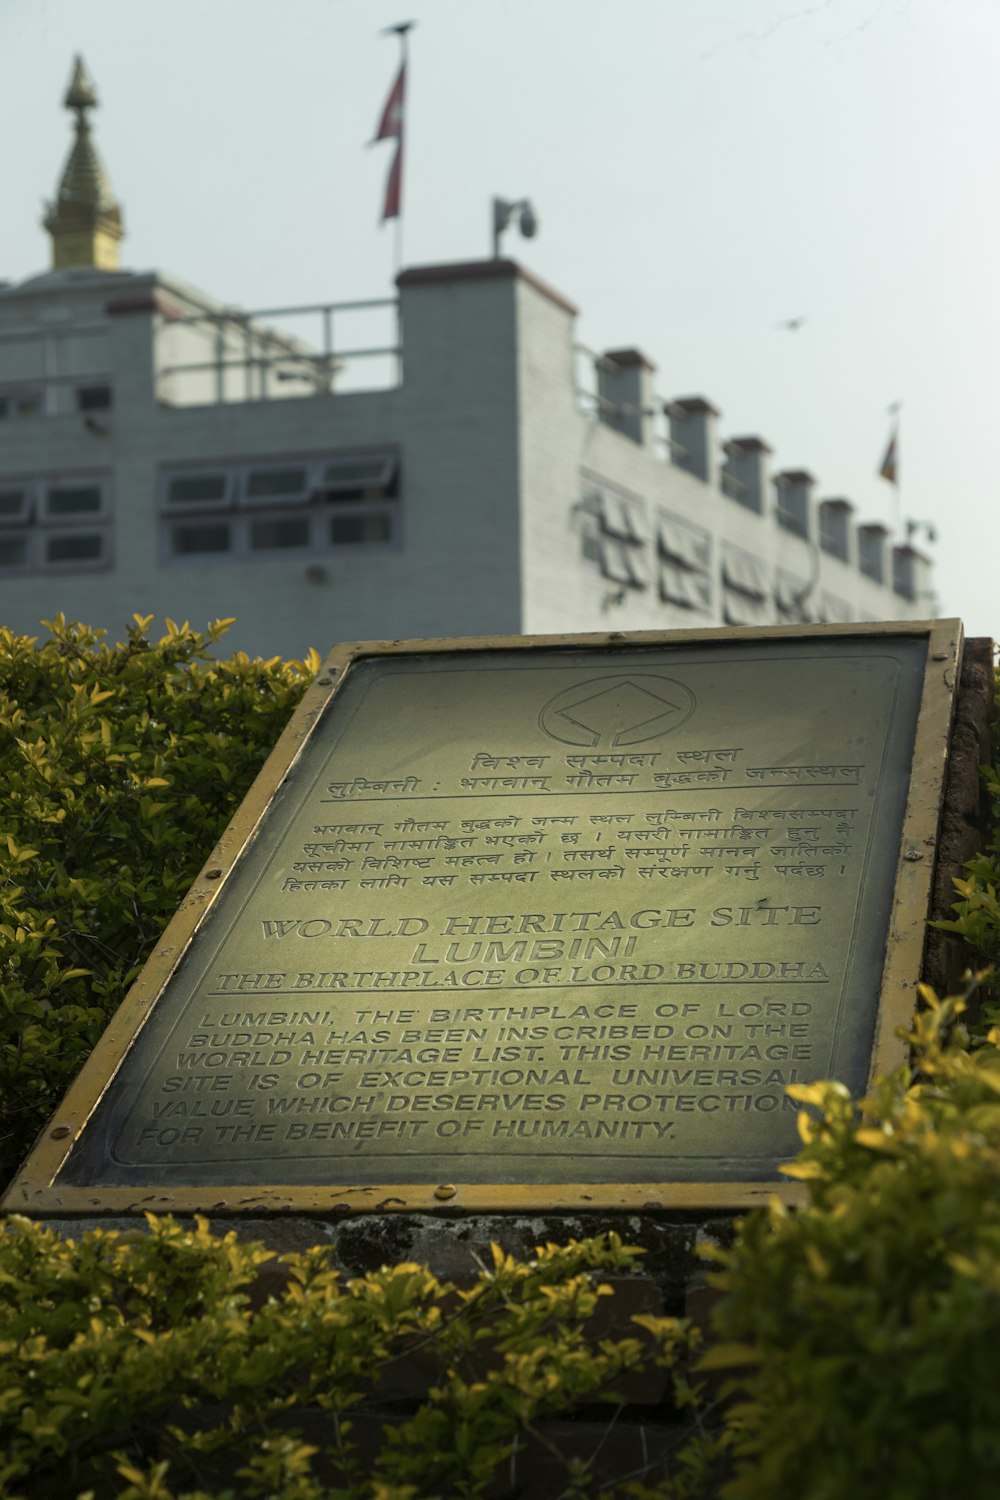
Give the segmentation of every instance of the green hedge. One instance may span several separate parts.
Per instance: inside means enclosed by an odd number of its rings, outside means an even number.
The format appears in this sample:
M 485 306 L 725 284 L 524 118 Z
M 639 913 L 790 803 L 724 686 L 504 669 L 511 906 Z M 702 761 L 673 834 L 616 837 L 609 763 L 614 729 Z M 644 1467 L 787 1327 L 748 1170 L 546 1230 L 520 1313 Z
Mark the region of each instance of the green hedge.
M 96 1042 L 272 747 L 318 663 L 249 660 L 244 654 L 216 661 L 208 654 L 230 622 L 218 621 L 203 635 L 171 623 L 159 641 L 148 638 L 151 619 L 136 618 L 123 643 L 108 646 L 99 632 L 57 618 L 43 644 L 0 628 L 0 1081 L 0 1183 L 8 1180 Z
M 746 1218 L 715 1282 L 726 1294 L 716 1313 L 717 1343 L 702 1365 L 731 1375 L 734 1403 L 726 1411 L 726 1432 L 736 1460 L 735 1475 L 721 1493 L 738 1500 L 994 1500 L 1000 1492 L 1000 1032 L 993 1030 L 974 1048 L 959 1021 L 964 1000 L 938 1001 L 926 988 L 913 1035 L 914 1066 L 879 1082 L 860 1116 L 844 1087 L 833 1082 L 792 1090 L 819 1112 L 819 1120 L 800 1114 L 803 1149 L 788 1173 L 808 1185 L 809 1207 L 794 1213 L 775 1206 Z
M 16 1218 L 0 1238 L 0 1493 L 9 1500 L 127 1500 L 245 1496 L 308 1500 L 428 1500 L 434 1495 L 480 1496 L 508 1463 L 514 1441 L 537 1431 L 537 1423 L 609 1394 L 615 1381 L 643 1359 L 638 1337 L 595 1341 L 586 1331 L 602 1292 L 590 1273 L 628 1267 L 633 1255 L 614 1239 L 541 1250 L 532 1265 L 519 1264 L 497 1252 L 472 1289 L 456 1291 L 416 1264 L 398 1265 L 345 1284 L 328 1268 L 324 1249 L 287 1258 L 288 1284 L 256 1311 L 249 1310 L 246 1293 L 265 1254 L 211 1234 L 201 1220 L 193 1231 L 151 1217 L 148 1233 L 93 1232 L 74 1244 Z M 404 1360 L 424 1371 L 429 1391 L 415 1413 L 392 1420 L 378 1441 L 358 1418 L 358 1405 L 392 1380 Z M 643 1318 L 645 1337 L 676 1370 L 679 1398 L 688 1398 L 682 1370 L 693 1338 L 675 1319 Z M 585 1471 L 567 1462 L 564 1494 L 587 1496 Z

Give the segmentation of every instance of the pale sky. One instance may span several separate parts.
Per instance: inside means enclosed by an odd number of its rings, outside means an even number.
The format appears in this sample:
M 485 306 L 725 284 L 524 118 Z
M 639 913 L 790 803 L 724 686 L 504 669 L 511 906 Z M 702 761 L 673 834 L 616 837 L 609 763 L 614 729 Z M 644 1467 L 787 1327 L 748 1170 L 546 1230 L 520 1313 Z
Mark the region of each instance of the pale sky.
M 94 137 L 126 216 L 125 267 L 168 272 L 224 301 L 253 308 L 390 295 L 394 270 L 394 228 L 377 223 L 393 143 L 367 148 L 398 64 L 398 40 L 379 29 L 412 18 L 402 261 L 407 265 L 482 258 L 490 253 L 490 196 L 531 197 L 541 225 L 531 242 L 509 233 L 504 249 L 580 306 L 578 338 L 594 349 L 637 345 L 656 363 L 662 396 L 705 394 L 722 410 L 722 436 L 757 433 L 773 445 L 775 468 L 807 468 L 819 479 L 818 496 L 847 496 L 865 519 L 896 521 L 896 492 L 876 474 L 888 436 L 888 405 L 902 400 L 900 514 L 935 526 L 939 610 L 963 617 L 969 634 L 1000 635 L 1000 518 L 992 450 L 1000 343 L 999 0 L 443 0 L 0 0 L 0 279 L 18 280 L 48 267 L 48 242 L 39 222 L 71 144 L 70 116 L 60 107 L 75 52 L 81 51 L 100 95 Z M 804 316 L 795 332 L 776 326 Z

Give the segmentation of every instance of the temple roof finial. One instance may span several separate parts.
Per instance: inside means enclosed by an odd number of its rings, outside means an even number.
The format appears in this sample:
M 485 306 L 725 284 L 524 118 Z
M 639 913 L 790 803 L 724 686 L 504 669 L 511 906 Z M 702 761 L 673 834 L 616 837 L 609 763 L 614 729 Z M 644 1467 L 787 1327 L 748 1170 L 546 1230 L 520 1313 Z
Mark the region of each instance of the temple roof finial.
M 98 104 L 96 91 L 87 73 L 81 56 L 77 55 L 63 102 L 66 108 L 76 112 L 75 139 L 62 174 L 55 202 L 48 206 L 44 224 L 52 238 L 54 268 L 89 266 L 106 270 L 119 270 L 118 245 L 124 234 L 121 211 L 92 140 L 87 112 Z
M 67 109 L 84 109 L 96 107 L 99 103 L 94 86 L 88 75 L 81 54 L 75 54 L 73 73 L 63 101 Z

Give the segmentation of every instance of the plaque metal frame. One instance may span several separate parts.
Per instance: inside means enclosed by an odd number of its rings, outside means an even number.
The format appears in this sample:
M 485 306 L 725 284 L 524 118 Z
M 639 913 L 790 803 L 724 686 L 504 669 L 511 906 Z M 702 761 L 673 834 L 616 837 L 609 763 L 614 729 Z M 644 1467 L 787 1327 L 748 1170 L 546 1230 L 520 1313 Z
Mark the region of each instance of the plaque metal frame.
M 568 635 L 398 640 L 342 644 L 332 649 L 253 784 L 65 1098 L 40 1135 L 0 1207 L 34 1217 L 111 1216 L 149 1212 L 208 1213 L 222 1217 L 270 1214 L 328 1215 L 364 1212 L 534 1212 L 545 1211 L 744 1210 L 776 1197 L 791 1205 L 803 1199 L 799 1183 L 767 1181 L 531 1184 L 383 1184 L 376 1186 L 180 1186 L 174 1189 L 56 1185 L 60 1171 L 195 936 L 205 923 L 282 782 L 289 774 L 351 666 L 361 658 L 391 655 L 503 651 L 528 653 L 577 647 L 628 652 L 629 647 L 901 637 L 927 640 L 927 650 L 876 1017 L 869 1078 L 905 1063 L 908 1049 L 897 1033 L 912 1022 L 921 968 L 956 690 L 962 661 L 963 629 L 960 619 L 796 626 Z

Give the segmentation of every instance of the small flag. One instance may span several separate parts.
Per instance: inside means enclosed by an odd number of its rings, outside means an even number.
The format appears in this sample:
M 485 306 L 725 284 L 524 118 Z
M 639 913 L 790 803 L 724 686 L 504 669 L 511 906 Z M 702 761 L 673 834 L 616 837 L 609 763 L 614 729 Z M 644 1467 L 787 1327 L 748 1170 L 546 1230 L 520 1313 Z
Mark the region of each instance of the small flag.
M 396 151 L 387 177 L 382 216 L 382 222 L 401 215 L 404 113 L 406 64 L 404 60 L 387 99 L 373 141 L 393 138 L 397 141 Z
M 398 74 L 386 102 L 373 140 L 377 141 L 388 138 L 402 138 L 403 130 L 403 110 L 405 95 L 405 78 L 406 66 L 405 61 L 400 67 Z
M 895 485 L 898 485 L 898 429 L 894 426 L 880 467 L 878 472 L 880 477 Z
M 401 213 L 401 195 L 403 143 L 400 137 L 387 179 L 385 193 L 382 216 L 382 222 L 399 217 Z

